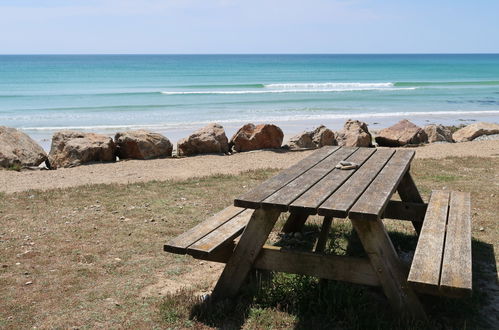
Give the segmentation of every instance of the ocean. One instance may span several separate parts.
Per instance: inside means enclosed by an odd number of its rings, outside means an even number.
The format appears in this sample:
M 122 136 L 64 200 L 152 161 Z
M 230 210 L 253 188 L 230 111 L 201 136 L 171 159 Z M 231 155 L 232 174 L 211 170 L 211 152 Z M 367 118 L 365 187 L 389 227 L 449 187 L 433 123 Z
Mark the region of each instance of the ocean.
M 20 128 L 48 149 L 51 136 L 56 130 L 71 129 L 98 132 L 111 135 L 120 130 L 143 128 L 163 133 L 174 142 L 194 130 L 210 122 L 217 122 L 223 125 L 229 135 L 246 122 L 263 123 L 274 123 L 281 126 L 287 136 L 321 124 L 338 130 L 348 118 L 366 121 L 372 129 L 380 129 L 406 117 L 421 126 L 427 123 L 460 124 L 481 120 L 499 123 L 499 54 L 456 55 L 11 55 L 0 56 L 0 125 Z

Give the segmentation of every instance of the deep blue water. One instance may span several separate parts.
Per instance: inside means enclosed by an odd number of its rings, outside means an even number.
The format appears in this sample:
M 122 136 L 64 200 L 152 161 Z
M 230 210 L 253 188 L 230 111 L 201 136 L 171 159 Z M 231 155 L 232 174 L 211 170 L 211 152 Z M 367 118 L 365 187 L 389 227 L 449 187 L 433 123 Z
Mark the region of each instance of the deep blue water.
M 20 128 L 39 137 L 49 136 L 56 130 L 64 128 L 85 129 L 110 133 L 122 129 L 143 127 L 166 133 L 191 129 L 213 120 L 231 128 L 247 122 L 276 122 L 291 127 L 305 122 L 322 123 L 337 126 L 347 118 L 357 118 L 373 123 L 387 123 L 404 117 L 408 119 L 453 122 L 462 119 L 476 119 L 499 120 L 499 55 L 477 55 L 95 55 L 0 56 L 0 124 Z

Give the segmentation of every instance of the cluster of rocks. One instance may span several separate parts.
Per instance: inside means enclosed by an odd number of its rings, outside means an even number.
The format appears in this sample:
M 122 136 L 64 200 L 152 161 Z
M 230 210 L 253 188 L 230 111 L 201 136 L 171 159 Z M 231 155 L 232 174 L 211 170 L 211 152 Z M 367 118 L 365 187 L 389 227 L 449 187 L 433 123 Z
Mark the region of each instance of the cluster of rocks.
M 284 135 L 280 128 L 272 124 L 255 125 L 250 123 L 242 126 L 229 141 L 222 126 L 218 124 L 209 124 L 177 142 L 177 156 L 188 156 L 211 153 L 225 154 L 255 150 L 284 148 L 294 150 L 319 148 L 328 145 L 334 145 L 354 147 L 367 147 L 378 146 L 397 147 L 439 142 L 458 142 L 471 141 L 480 136 L 495 134 L 499 134 L 499 124 L 480 122 L 463 127 L 452 133 L 450 128 L 440 125 L 429 125 L 422 128 L 407 120 L 403 120 L 392 126 L 381 130 L 375 134 L 374 142 L 366 123 L 356 120 L 348 120 L 341 131 L 335 132 L 322 125 L 311 131 L 305 131 L 291 138 L 288 145 L 282 146 Z M 91 162 L 112 162 L 118 159 L 149 159 L 167 157 L 172 157 L 173 146 L 169 139 L 160 134 L 144 130 L 136 130 L 116 133 L 114 139 L 102 134 L 68 131 L 59 131 L 53 135 L 51 149 L 48 156 L 41 147 L 26 134 L 14 128 L 0 126 L 0 167 L 9 168 L 35 167 L 45 162 L 48 168 L 72 167 Z

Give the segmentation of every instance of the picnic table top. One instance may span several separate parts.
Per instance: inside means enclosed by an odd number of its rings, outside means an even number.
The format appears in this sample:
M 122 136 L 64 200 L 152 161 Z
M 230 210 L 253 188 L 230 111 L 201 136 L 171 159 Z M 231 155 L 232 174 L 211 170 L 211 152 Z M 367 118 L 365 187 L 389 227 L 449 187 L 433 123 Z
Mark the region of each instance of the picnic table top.
M 414 156 L 415 152 L 411 150 L 401 150 L 328 146 L 320 149 L 304 159 L 235 199 L 234 206 L 254 209 L 265 208 L 275 208 L 283 211 L 300 212 L 311 215 L 316 214 L 344 218 L 348 217 L 354 219 L 380 219 L 390 199 L 407 171 Z M 340 169 L 335 167 L 342 161 L 352 162 L 360 165 L 355 169 Z

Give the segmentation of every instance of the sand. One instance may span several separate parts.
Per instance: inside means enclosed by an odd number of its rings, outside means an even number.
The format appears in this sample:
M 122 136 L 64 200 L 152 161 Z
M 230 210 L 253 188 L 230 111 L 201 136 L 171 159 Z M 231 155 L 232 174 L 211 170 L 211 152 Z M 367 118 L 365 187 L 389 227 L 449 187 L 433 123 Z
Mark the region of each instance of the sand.
M 0 192 L 9 193 L 19 192 L 34 189 L 46 190 L 58 188 L 64 188 L 90 184 L 129 183 L 157 180 L 161 181 L 171 179 L 178 180 L 215 174 L 236 174 L 253 169 L 272 168 L 279 169 L 286 168 L 307 156 L 314 151 L 270 151 L 266 150 L 234 154 L 230 156 L 216 155 L 206 155 L 175 159 L 137 160 L 121 161 L 116 163 L 94 164 L 51 171 L 23 171 L 19 172 L 3 170 L 0 171 Z M 417 158 L 474 157 L 499 157 L 499 140 L 487 140 L 452 144 L 446 143 L 437 143 L 415 148 Z

